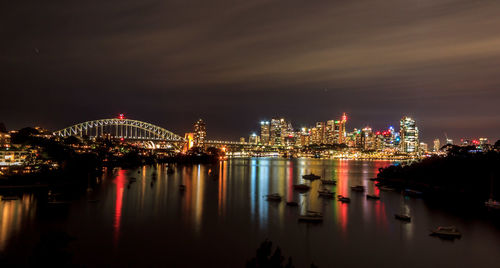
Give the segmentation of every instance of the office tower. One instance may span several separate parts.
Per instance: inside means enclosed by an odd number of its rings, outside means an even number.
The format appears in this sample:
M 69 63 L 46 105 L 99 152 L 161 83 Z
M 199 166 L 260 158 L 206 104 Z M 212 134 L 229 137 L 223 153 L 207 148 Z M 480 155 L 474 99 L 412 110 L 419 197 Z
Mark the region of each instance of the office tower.
M 269 145 L 270 141 L 270 122 L 268 121 L 261 121 L 261 130 L 260 135 L 261 143 L 264 145 Z
M 371 128 L 370 127 L 366 127 L 362 129 L 360 135 L 360 147 L 364 150 L 374 150 L 375 148 L 375 136 L 374 136 Z
M 193 143 L 194 141 L 194 146 L 201 146 L 203 145 L 206 138 L 206 125 L 202 119 L 199 119 L 194 125 L 194 138 Z
M 260 142 L 260 135 L 259 137 L 256 133 L 252 133 L 249 137 L 249 143 L 252 144 L 259 144 Z
M 415 120 L 406 116 L 401 119 L 400 124 L 400 148 L 402 152 L 409 153 L 418 153 L 419 140 L 418 133 L 418 129 Z
M 280 145 L 281 143 L 281 120 L 279 119 L 271 119 L 270 126 L 270 145 Z
M 436 152 L 440 151 L 440 141 L 439 139 L 435 139 L 433 142 L 433 151 Z
M 340 144 L 345 143 L 346 131 L 346 127 L 347 117 L 345 113 L 343 113 L 343 114 L 340 121 L 338 125 L 338 138 L 336 142 L 336 143 Z
M 421 153 L 424 153 L 428 151 L 428 147 L 427 143 L 421 142 L 419 144 L 419 149 Z

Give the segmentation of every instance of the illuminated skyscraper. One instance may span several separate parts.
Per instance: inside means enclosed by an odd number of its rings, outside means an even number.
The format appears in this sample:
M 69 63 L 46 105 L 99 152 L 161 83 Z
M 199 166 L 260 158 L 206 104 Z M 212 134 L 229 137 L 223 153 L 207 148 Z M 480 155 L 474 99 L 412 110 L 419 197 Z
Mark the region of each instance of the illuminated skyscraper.
M 360 135 L 360 147 L 364 150 L 374 150 L 375 148 L 375 137 L 370 127 L 366 127 L 362 129 Z
M 202 119 L 199 119 L 194 125 L 194 138 L 193 140 L 194 146 L 201 146 L 203 145 L 206 138 L 206 125 Z
M 440 141 L 439 139 L 435 139 L 433 142 L 433 150 L 434 152 L 438 152 L 439 151 L 441 147 L 440 146 Z
M 260 135 L 259 137 L 256 133 L 252 133 L 249 137 L 249 143 L 252 144 L 259 144 L 260 142 Z
M 337 139 L 336 143 L 340 144 L 345 143 L 346 131 L 346 127 L 347 117 L 345 113 L 344 112 L 339 123 L 338 128 L 338 132 L 336 135 Z
M 270 145 L 280 145 L 281 143 L 281 120 L 279 119 L 271 119 L 270 126 Z
M 400 124 L 400 147 L 402 152 L 411 153 L 418 153 L 419 140 L 418 131 L 415 120 L 406 116 L 401 119 Z
M 261 130 L 260 135 L 261 143 L 264 145 L 269 145 L 270 139 L 270 125 L 269 121 L 261 121 Z

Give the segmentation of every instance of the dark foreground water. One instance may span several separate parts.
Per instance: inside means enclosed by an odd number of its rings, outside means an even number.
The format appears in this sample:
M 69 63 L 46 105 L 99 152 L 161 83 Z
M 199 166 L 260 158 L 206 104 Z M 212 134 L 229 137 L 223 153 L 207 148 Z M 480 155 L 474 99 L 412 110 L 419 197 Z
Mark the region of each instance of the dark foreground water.
M 61 195 L 60 200 L 70 200 L 68 204 L 47 204 L 44 193 L 19 195 L 22 199 L 0 202 L 0 254 L 11 262 L 16 259 L 20 265 L 26 264 L 40 248 L 40 235 L 61 231 L 75 238 L 64 251 L 70 252 L 71 263 L 89 267 L 241 267 L 254 255 L 259 244 L 267 238 L 280 247 L 284 256 L 292 256 L 295 267 L 308 267 L 312 262 L 321 267 L 500 267 L 500 230 L 484 217 L 456 215 L 429 207 L 422 199 L 404 198 L 397 192 L 379 192 L 369 178 L 376 176 L 378 168 L 391 164 L 385 161 L 362 161 L 297 159 L 293 160 L 257 158 L 253 159 L 232 159 L 220 165 L 198 165 L 176 168 L 175 173 L 167 174 L 165 166 L 149 167 L 132 170 L 114 169 L 105 173 L 91 191 L 82 191 L 69 196 Z M 352 198 L 351 204 L 342 204 L 337 201 L 318 198 L 319 181 L 314 181 L 310 192 L 302 195 L 292 190 L 292 185 L 303 181 L 301 176 L 312 171 L 317 174 L 338 180 L 338 185 L 328 188 Z M 451 242 L 428 236 L 429 230 L 440 225 L 455 225 L 463 234 L 462 239 Z M 325 221 L 321 224 L 298 223 L 297 216 L 307 210 L 323 211 Z M 276 192 L 284 196 L 286 201 L 298 201 L 299 207 L 287 207 L 284 202 L 271 204 L 262 196 Z M 349 191 L 352 185 L 366 185 L 369 193 L 380 194 L 381 201 L 367 200 L 364 194 Z M 413 216 L 411 224 L 394 220 L 394 213 L 405 211 Z M 184 193 L 179 191 L 179 184 L 187 185 Z M 157 180 L 152 179 L 152 172 L 158 173 Z M 135 177 L 138 181 L 130 184 L 130 177 Z

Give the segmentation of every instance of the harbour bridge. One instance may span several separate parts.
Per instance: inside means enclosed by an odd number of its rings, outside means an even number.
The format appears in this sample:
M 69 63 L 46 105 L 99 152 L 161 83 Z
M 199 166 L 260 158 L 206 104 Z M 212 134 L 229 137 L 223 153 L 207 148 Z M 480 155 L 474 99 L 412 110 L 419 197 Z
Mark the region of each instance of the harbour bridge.
M 188 141 L 185 138 L 170 131 L 162 127 L 149 123 L 125 118 L 122 114 L 117 118 L 92 120 L 76 124 L 54 132 L 53 135 L 61 137 L 78 136 L 82 137 L 85 136 L 92 138 L 102 137 L 106 137 L 123 140 L 152 141 L 176 143 L 184 143 Z M 205 140 L 203 144 L 216 146 L 219 145 L 250 145 L 249 143 L 243 142 L 216 140 Z

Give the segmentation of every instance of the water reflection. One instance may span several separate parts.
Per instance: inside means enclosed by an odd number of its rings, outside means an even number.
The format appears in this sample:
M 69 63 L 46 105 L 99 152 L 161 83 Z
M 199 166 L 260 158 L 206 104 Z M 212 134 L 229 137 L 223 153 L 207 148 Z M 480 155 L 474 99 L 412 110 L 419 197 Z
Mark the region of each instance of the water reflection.
M 122 210 L 123 198 L 124 188 L 126 180 L 126 171 L 121 169 L 120 168 L 114 182 L 116 186 L 116 190 L 115 195 L 116 196 L 115 200 L 114 223 L 113 222 L 114 232 L 114 240 L 115 246 L 117 246 L 119 241 L 120 231 L 120 226 L 122 214 Z
M 4 250 L 10 238 L 11 238 L 19 232 L 24 224 L 29 222 L 34 219 L 36 211 L 36 204 L 35 199 L 33 194 L 23 194 L 22 197 L 16 200 L 2 200 L 6 195 L 0 195 L 0 217 L 0 252 Z
M 75 200 L 68 208 L 69 213 L 54 214 L 52 210 L 36 209 L 35 203 L 45 203 L 33 195 L 25 195 L 19 200 L 0 202 L 0 253 L 7 251 L 11 241 L 25 230 L 29 234 L 45 229 L 62 229 L 77 238 L 74 254 L 83 267 L 106 266 L 95 255 L 98 249 L 101 258 L 117 267 L 136 266 L 153 266 L 168 259 L 174 267 L 239 267 L 266 237 L 281 246 L 286 254 L 293 256 L 296 267 L 308 267 L 313 260 L 321 267 L 356 266 L 396 267 L 401 263 L 416 263 L 423 260 L 422 266 L 431 267 L 433 262 L 405 253 L 426 249 L 441 263 L 451 260 L 450 267 L 468 264 L 474 254 L 488 254 L 490 261 L 500 261 L 496 253 L 500 248 L 494 237 L 499 234 L 483 223 L 471 220 L 464 221 L 441 212 L 430 210 L 421 199 L 407 199 L 396 192 L 380 192 L 369 179 L 377 174 L 378 168 L 390 163 L 381 161 L 252 158 L 254 159 L 232 159 L 213 165 L 178 166 L 174 173 L 166 172 L 166 165 L 146 166 L 134 170 L 116 169 L 113 174 L 110 169 L 91 193 L 84 193 L 81 202 Z M 451 248 L 428 236 L 428 228 L 449 223 L 468 233 Z M 344 204 L 336 200 L 318 197 L 318 188 L 323 187 L 319 180 L 309 182 L 301 176 L 311 172 L 337 181 L 337 185 L 327 185 L 328 189 L 352 199 L 352 203 Z M 321 211 L 325 216 L 322 224 L 297 223 L 297 217 L 308 210 Z M 412 214 L 412 223 L 405 223 L 394 219 L 394 213 Z M 310 191 L 302 194 L 294 190 L 292 185 L 300 183 L 311 185 Z M 267 202 L 265 195 L 276 192 L 283 196 L 283 202 Z M 368 188 L 365 193 L 351 192 L 350 186 L 363 185 Z M 382 196 L 380 200 L 366 200 L 366 193 Z M 297 201 L 299 208 L 286 206 L 286 201 Z M 35 214 L 49 214 L 37 221 Z M 200 258 L 189 258 L 193 252 L 199 254 Z M 132 177 L 137 177 L 137 183 L 130 183 Z M 185 192 L 180 190 L 181 183 L 186 186 Z M 90 198 L 101 202 L 87 203 Z M 402 252 L 401 247 L 411 249 Z M 132 250 L 138 254 L 129 254 Z M 386 262 L 393 257 L 393 262 Z

